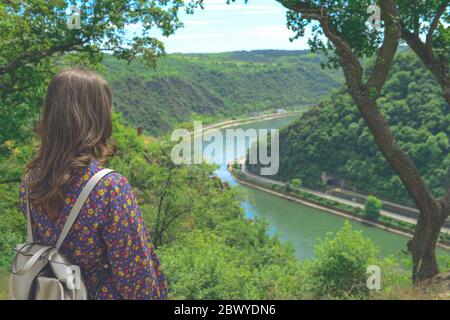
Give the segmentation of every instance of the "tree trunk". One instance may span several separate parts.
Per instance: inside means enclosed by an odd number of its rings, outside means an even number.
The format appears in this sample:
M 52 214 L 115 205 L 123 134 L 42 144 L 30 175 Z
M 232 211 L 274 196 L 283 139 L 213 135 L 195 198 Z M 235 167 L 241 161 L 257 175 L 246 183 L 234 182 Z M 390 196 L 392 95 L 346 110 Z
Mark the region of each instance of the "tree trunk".
M 411 197 L 414 201 L 420 212 L 415 230 L 413 239 L 408 242 L 408 248 L 412 254 L 413 266 L 413 281 L 418 285 L 421 281 L 432 277 L 439 272 L 436 260 L 435 250 L 441 229 L 445 222 L 447 215 L 443 215 L 444 208 L 439 201 L 432 196 L 414 165 L 405 152 L 401 150 L 396 142 L 387 122 L 381 113 L 375 100 L 369 98 L 369 92 L 365 90 L 355 91 L 349 90 L 371 132 L 378 147 L 383 156 L 399 176 Z
M 420 213 L 417 223 L 413 239 L 408 242 L 408 247 L 412 255 L 413 267 L 413 282 L 419 285 L 422 280 L 431 278 L 439 272 L 435 251 L 439 236 L 440 231 L 446 219 L 437 220 L 439 219 L 432 220 Z M 439 216 L 440 212 L 434 212 L 435 215 Z

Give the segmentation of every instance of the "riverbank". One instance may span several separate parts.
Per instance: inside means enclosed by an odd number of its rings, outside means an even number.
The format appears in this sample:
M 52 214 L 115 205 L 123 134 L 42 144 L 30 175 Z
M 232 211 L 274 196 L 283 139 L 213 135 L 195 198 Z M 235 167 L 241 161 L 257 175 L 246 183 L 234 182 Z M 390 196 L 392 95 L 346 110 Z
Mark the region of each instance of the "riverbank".
M 322 198 L 336 202 L 363 210 L 365 206 L 365 197 L 362 203 L 342 197 L 338 193 L 330 191 L 326 193 L 319 191 L 302 187 L 298 188 L 290 188 L 293 190 L 311 194 Z M 286 188 L 288 183 L 277 180 L 268 179 L 250 172 L 248 170 L 246 166 L 244 166 L 245 158 L 238 161 L 241 165 L 243 173 L 248 177 L 261 182 L 267 185 L 277 185 L 281 187 Z M 406 216 L 402 213 L 395 213 L 398 211 L 390 211 L 383 209 L 380 210 L 380 215 L 394 220 L 401 221 L 413 226 L 417 223 L 417 217 Z M 442 233 L 449 235 L 449 241 L 450 239 L 450 230 L 448 227 L 444 226 L 441 230 Z M 397 209 L 403 206 L 391 202 L 390 204 L 391 208 Z M 412 208 L 408 208 L 409 211 Z M 385 203 L 383 199 L 383 204 Z M 417 210 L 417 215 L 419 214 Z
M 217 123 L 210 124 L 204 127 L 203 130 L 216 129 L 218 130 L 240 125 L 257 122 L 271 120 L 275 119 L 289 116 L 300 115 L 308 110 L 310 108 L 305 106 L 304 109 L 300 110 L 293 111 L 289 111 L 282 113 L 273 113 L 252 117 L 247 117 L 240 119 L 224 120 Z
M 247 176 L 241 170 L 228 166 L 229 169 L 235 179 L 242 185 L 268 193 L 289 201 L 295 202 L 313 208 L 346 218 L 354 220 L 369 226 L 374 227 L 410 238 L 413 236 L 414 225 L 403 221 L 394 221 L 394 219 L 386 217 L 382 217 L 383 221 L 369 219 L 363 216 L 360 209 L 337 203 L 328 199 L 320 198 L 319 196 L 305 192 L 299 194 L 285 191 L 281 188 L 275 188 L 276 184 L 269 185 L 269 184 L 254 180 Z M 450 241 L 447 239 L 441 239 L 439 243 L 439 247 L 450 251 Z M 442 234 L 441 238 L 444 237 L 448 237 L 448 235 Z

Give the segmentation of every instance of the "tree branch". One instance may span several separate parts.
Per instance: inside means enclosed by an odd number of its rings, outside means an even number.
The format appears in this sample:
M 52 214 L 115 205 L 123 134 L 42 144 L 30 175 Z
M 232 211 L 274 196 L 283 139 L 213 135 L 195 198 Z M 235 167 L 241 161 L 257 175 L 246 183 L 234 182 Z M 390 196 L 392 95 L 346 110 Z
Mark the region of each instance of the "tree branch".
M 372 88 L 376 89 L 378 94 L 384 85 L 389 74 L 399 43 L 401 32 L 396 6 L 394 0 L 382 0 L 380 6 L 382 13 L 382 17 L 385 22 L 385 30 L 383 44 L 379 50 L 374 68 L 369 78 L 368 83 L 362 94 L 360 92 L 352 93 L 354 99 L 365 121 L 368 125 L 378 147 L 384 157 L 396 172 L 422 214 L 431 218 L 439 212 L 437 202 L 429 191 L 422 178 L 420 173 L 408 156 L 398 145 L 388 123 L 378 108 L 376 100 L 378 98 L 372 96 Z
M 408 46 L 412 49 L 422 62 L 435 76 L 437 80 L 443 91 L 443 95 L 449 105 L 450 105 L 450 77 L 448 73 L 448 67 L 444 60 L 438 60 L 435 55 L 431 43 L 431 47 L 427 47 L 426 43 L 423 43 L 418 34 L 410 32 L 403 24 L 401 27 L 401 37 L 407 42 Z
M 328 39 L 332 42 L 336 49 L 341 59 L 341 65 L 343 69 L 347 84 L 350 90 L 356 90 L 361 86 L 362 82 L 363 70 L 359 60 L 348 45 L 342 38 L 332 31 L 329 26 L 327 18 L 322 18 L 320 22 L 324 32 Z
M 432 46 L 433 36 L 434 32 L 439 24 L 439 22 L 442 16 L 449 5 L 450 1 L 448 0 L 444 0 L 438 9 L 436 14 L 431 24 L 430 23 L 430 28 L 426 37 L 426 46 L 428 50 L 432 51 Z
M 413 33 L 407 30 L 407 28 L 403 25 L 401 25 L 401 36 L 407 43 L 410 48 L 417 54 L 424 64 L 428 64 L 429 57 L 427 57 L 427 54 L 426 49 L 424 44 L 420 39 L 419 35 L 415 33 Z
M 322 8 L 316 7 L 310 4 L 303 1 L 289 0 L 275 0 L 278 2 L 288 9 L 296 12 L 300 12 L 303 14 L 314 14 L 323 16 L 327 16 L 328 14 L 328 10 L 324 8 Z
M 290 10 L 301 13 L 303 18 L 318 21 L 322 27 L 325 35 L 334 45 L 342 61 L 341 65 L 343 68 L 344 73 L 348 86 L 354 89 L 360 86 L 362 82 L 362 76 L 363 74 L 362 67 L 357 57 L 345 41 L 340 37 L 338 33 L 330 28 L 328 20 L 329 19 L 328 10 L 324 8 L 312 7 L 311 5 L 304 2 L 295 2 L 291 0 L 275 0 L 277 1 Z
M 0 75 L 4 75 L 6 73 L 12 72 L 22 63 L 34 63 L 38 62 L 44 58 L 49 57 L 58 52 L 66 52 L 76 48 L 77 45 L 81 45 L 84 43 L 81 41 L 76 41 L 72 43 L 67 43 L 62 45 L 51 47 L 45 50 L 38 51 L 34 51 L 26 52 L 16 58 L 8 63 L 0 66 Z
M 383 45 L 378 49 L 377 58 L 372 73 L 369 78 L 367 84 L 370 89 L 375 89 L 377 94 L 378 95 L 387 79 L 397 50 L 401 34 L 396 5 L 394 1 L 390 0 L 384 0 L 386 1 L 381 1 L 380 6 L 383 21 L 385 22 Z

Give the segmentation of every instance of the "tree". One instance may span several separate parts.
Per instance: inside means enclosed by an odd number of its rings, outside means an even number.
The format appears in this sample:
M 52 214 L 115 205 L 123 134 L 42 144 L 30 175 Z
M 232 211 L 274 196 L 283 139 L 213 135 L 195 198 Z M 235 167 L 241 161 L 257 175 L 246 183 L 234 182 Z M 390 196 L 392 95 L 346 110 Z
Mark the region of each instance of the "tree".
M 334 67 L 338 66 L 342 67 L 346 81 L 347 88 L 372 134 L 378 148 L 386 160 L 398 175 L 420 212 L 413 239 L 407 245 L 412 254 L 413 264 L 413 281 L 416 282 L 433 276 L 438 273 L 435 251 L 439 233 L 450 212 L 450 190 L 444 198 L 436 199 L 428 189 L 420 173 L 408 156 L 398 145 L 386 119 L 380 111 L 377 102 L 390 70 L 400 41 L 401 29 L 396 2 L 392 0 L 382 0 L 377 2 L 381 10 L 381 19 L 384 23 L 384 32 L 378 32 L 367 26 L 368 16 L 367 9 L 372 1 L 337 1 L 313 0 L 304 1 L 290 0 L 276 0 L 290 10 L 287 15 L 289 28 L 297 33 L 297 37 L 303 36 L 307 25 L 313 24 L 314 37 L 309 42 L 313 50 L 321 49 L 331 54 L 328 66 Z M 373 68 L 367 71 L 367 78 L 358 58 L 376 56 Z M 324 42 L 323 35 L 328 41 Z
M 70 29 L 67 25 L 67 17 L 68 1 L 60 0 L 31 0 L 27 1 L 8 0 L 0 2 L 0 32 L 2 36 L 0 40 L 0 152 L 6 152 L 3 143 L 9 140 L 23 140 L 29 131 L 29 121 L 37 115 L 38 106 L 42 101 L 45 91 L 44 85 L 49 76 L 54 72 L 54 65 L 58 57 L 64 56 L 65 63 L 70 64 L 72 57 L 83 64 L 94 65 L 102 60 L 102 52 L 109 52 L 118 58 L 130 61 L 141 55 L 149 64 L 165 52 L 163 43 L 154 36 L 152 31 L 158 31 L 164 36 L 169 36 L 183 25 L 178 18 L 179 11 L 185 9 L 190 13 L 197 7 L 197 0 L 163 0 L 136 1 L 126 0 L 102 1 L 82 1 L 78 8 L 81 13 L 79 29 Z M 134 25 L 139 26 L 131 37 L 127 29 Z
M 381 208 L 382 208 L 382 201 L 379 199 L 373 196 L 368 196 L 365 203 L 364 211 L 365 215 L 369 217 L 369 218 L 376 219 L 379 217 Z

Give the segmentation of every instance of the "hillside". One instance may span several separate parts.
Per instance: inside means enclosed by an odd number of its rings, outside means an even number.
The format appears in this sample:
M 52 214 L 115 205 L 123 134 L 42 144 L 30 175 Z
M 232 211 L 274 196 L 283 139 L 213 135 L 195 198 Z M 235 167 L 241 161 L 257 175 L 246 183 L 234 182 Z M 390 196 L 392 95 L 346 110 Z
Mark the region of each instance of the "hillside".
M 342 77 L 339 71 L 324 70 L 320 67 L 321 57 L 306 51 L 268 51 L 235 52 L 211 54 L 171 54 L 159 60 L 155 68 L 150 68 L 139 60 L 128 65 L 111 57 L 105 57 L 103 74 L 112 85 L 116 110 L 121 112 L 131 125 L 143 127 L 149 134 L 157 135 L 167 131 L 180 123 L 196 119 L 207 119 L 245 115 L 265 110 L 282 108 L 289 109 L 317 103 L 318 99 L 329 94 L 332 89 L 342 87 Z
M 334 175 L 335 179 L 343 179 L 346 186 L 360 192 L 376 195 L 380 197 L 409 204 L 410 200 L 399 179 L 388 165 L 374 144 L 373 138 L 349 95 L 343 92 L 339 92 L 308 112 L 299 120 L 280 132 L 280 171 L 277 179 L 290 180 L 294 178 L 301 178 L 305 186 L 316 188 L 323 188 L 321 177 L 322 171 Z M 432 75 L 420 63 L 411 52 L 403 52 L 397 58 L 390 77 L 384 89 L 384 93 L 379 103 L 391 126 L 400 146 L 406 151 L 422 173 L 426 182 L 437 196 L 443 193 L 450 177 L 449 167 L 450 163 L 449 147 L 450 123 L 449 107 L 441 97 L 440 89 Z

